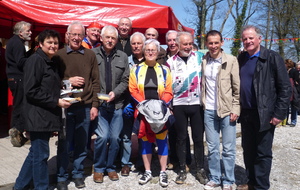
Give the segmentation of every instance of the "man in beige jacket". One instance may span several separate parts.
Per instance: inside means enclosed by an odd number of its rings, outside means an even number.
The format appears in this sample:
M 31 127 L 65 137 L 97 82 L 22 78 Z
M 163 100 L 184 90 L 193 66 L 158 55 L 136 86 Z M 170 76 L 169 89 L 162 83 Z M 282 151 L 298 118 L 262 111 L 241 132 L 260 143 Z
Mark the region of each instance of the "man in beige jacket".
M 208 145 L 208 166 L 210 174 L 209 177 L 209 182 L 205 185 L 204 189 L 211 190 L 221 185 L 222 183 L 222 190 L 232 190 L 235 180 L 234 171 L 236 150 L 236 120 L 240 112 L 240 105 L 239 101 L 240 95 L 240 88 L 239 67 L 236 57 L 224 53 L 221 47 L 223 44 L 222 34 L 218 31 L 212 30 L 207 33 L 206 38 L 206 45 L 209 50 L 202 63 L 202 102 L 204 109 L 204 122 L 207 145 Z M 220 131 L 222 134 L 222 145 L 223 149 L 222 154 L 222 159 L 224 171 L 222 172 L 220 156 Z

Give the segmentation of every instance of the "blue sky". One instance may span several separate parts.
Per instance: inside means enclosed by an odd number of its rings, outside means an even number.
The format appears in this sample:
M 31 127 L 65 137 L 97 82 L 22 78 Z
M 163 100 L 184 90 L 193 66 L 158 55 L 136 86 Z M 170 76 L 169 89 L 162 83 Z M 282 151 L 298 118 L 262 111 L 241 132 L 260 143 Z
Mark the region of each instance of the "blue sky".
M 190 4 L 192 5 L 190 1 L 191 0 L 147 0 L 149 1 L 158 4 L 172 7 L 174 13 L 178 19 L 181 23 L 182 24 L 189 27 L 194 28 L 196 27 L 188 26 L 188 25 L 185 21 L 189 16 L 184 9 L 184 7 L 188 6 Z M 232 41 L 224 41 L 224 44 L 222 48 L 223 48 L 226 53 L 230 53 L 230 47 L 232 43 Z

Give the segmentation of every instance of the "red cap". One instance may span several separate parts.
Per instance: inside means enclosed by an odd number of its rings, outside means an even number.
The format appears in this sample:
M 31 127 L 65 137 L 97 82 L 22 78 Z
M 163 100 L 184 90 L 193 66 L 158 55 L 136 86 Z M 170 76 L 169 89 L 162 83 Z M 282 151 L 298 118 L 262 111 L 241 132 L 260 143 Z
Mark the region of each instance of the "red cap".
M 101 29 L 101 25 L 100 24 L 96 22 L 93 22 L 89 24 L 87 28 L 96 28 Z

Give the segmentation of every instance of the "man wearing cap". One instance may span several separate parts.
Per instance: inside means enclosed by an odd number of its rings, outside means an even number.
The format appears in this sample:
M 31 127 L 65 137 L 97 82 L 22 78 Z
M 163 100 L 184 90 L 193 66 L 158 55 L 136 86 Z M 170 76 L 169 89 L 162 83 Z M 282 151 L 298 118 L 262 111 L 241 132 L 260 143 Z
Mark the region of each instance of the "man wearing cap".
M 86 36 L 83 40 L 82 42 L 82 46 L 88 49 L 90 49 L 98 47 L 101 45 L 100 40 L 100 36 L 101 26 L 100 24 L 96 22 L 91 22 L 93 23 L 90 23 L 86 30 Z

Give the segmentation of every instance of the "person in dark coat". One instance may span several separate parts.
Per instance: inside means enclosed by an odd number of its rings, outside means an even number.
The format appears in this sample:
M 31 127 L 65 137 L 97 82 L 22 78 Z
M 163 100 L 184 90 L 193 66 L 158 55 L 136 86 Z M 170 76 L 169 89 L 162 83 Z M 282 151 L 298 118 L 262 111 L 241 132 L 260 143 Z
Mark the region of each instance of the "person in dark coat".
M 117 26 L 119 36 L 118 37 L 118 41 L 116 44 L 115 48 L 124 52 L 129 56 L 133 53 L 132 52 L 130 44 L 130 35 L 132 28 L 132 21 L 127 17 L 122 17 L 121 19 L 120 17 L 118 24 L 118 28 Z
M 13 30 L 13 37 L 10 38 L 7 44 L 5 53 L 5 57 L 7 64 L 6 71 L 7 75 L 8 85 L 12 93 L 13 99 L 13 107 L 11 123 L 11 129 L 9 130 L 9 134 L 11 138 L 11 142 L 14 147 L 21 147 L 28 140 L 23 136 L 24 128 L 23 103 L 24 92 L 23 87 L 23 70 L 24 64 L 28 58 L 26 52 L 25 45 L 25 41 L 30 41 L 32 32 L 31 31 L 31 24 L 24 21 L 20 21 L 15 24 Z
M 266 190 L 270 189 L 270 175 L 272 163 L 272 147 L 274 136 L 275 126 L 285 119 L 291 94 L 291 87 L 284 63 L 279 54 L 260 45 L 262 38 L 260 30 L 254 26 L 249 25 L 243 27 L 242 34 L 243 47 L 245 51 L 238 56 L 238 60 L 240 67 L 240 86 L 241 114 L 239 119 L 241 123 L 243 155 L 248 180 L 247 184 L 238 185 L 237 190 Z
M 50 59 L 57 52 L 59 45 L 59 33 L 53 30 L 45 30 L 39 34 L 38 40 L 39 44 L 39 47 L 33 55 L 29 57 L 25 64 L 24 71 L 24 98 L 23 111 L 26 125 L 25 126 L 25 130 L 29 133 L 31 142 L 31 147 L 22 167 L 13 189 L 17 190 L 26 189 L 33 179 L 35 189 L 42 190 L 47 190 L 49 185 L 47 161 L 49 156 L 49 140 L 53 132 L 59 131 L 62 124 L 61 118 L 62 112 L 62 108 L 66 108 L 70 106 L 70 103 L 60 98 L 61 79 L 58 72 L 58 65 Z
M 299 101 L 300 101 L 298 97 L 299 86 L 300 86 L 299 72 L 296 70 L 294 62 L 290 59 L 286 59 L 285 61 L 285 65 L 287 69 L 288 75 L 290 79 L 291 84 L 293 89 L 292 90 L 292 95 L 290 99 L 290 106 L 289 106 L 291 110 L 291 121 L 289 124 L 290 127 L 295 127 L 297 123 L 297 118 L 299 106 Z M 286 123 L 288 126 L 289 116 L 289 110 L 288 108 L 287 115 Z

